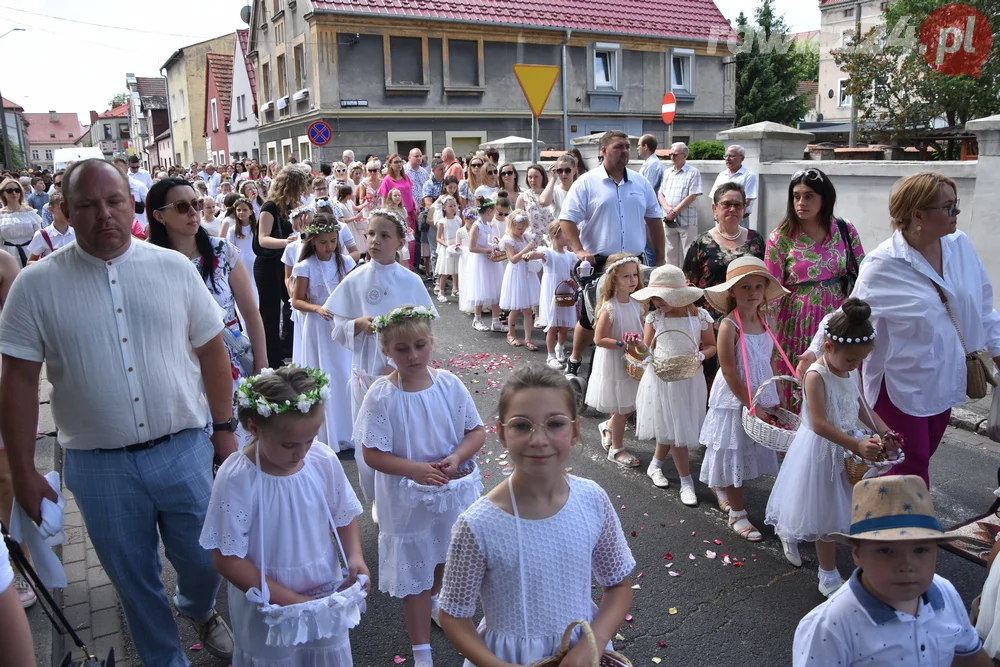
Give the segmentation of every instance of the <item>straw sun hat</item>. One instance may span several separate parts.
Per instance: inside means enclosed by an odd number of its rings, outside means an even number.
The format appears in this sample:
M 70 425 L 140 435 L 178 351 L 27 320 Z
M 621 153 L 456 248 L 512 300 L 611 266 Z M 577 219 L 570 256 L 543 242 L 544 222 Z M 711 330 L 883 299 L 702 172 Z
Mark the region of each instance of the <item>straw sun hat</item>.
M 853 540 L 893 541 L 921 540 L 949 541 L 956 538 L 958 534 L 945 532 L 936 518 L 933 501 L 925 483 L 921 477 L 915 475 L 889 476 L 860 480 L 854 487 L 852 495 L 852 512 L 850 532 L 830 534 L 839 541 L 846 542 Z
M 694 303 L 703 296 L 703 290 L 688 284 L 684 274 L 680 268 L 670 265 L 653 268 L 646 287 L 635 292 L 630 297 L 639 302 L 644 302 L 653 297 L 659 297 L 671 307 L 683 307 Z
M 733 299 L 729 292 L 739 281 L 749 276 L 760 276 L 767 279 L 767 284 L 765 292 L 765 302 L 771 302 L 790 293 L 770 274 L 762 260 L 752 256 L 745 256 L 732 261 L 727 267 L 726 282 L 720 285 L 704 288 L 704 297 L 718 312 L 729 313 L 734 307 Z

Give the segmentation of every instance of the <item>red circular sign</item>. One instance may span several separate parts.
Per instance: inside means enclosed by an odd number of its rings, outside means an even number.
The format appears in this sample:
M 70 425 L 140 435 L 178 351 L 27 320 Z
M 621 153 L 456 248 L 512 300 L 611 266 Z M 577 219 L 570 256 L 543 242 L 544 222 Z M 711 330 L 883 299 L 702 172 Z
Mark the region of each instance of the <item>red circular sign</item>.
M 972 7 L 962 4 L 950 4 L 941 7 L 932 12 L 921 26 L 919 39 L 920 43 L 919 50 L 929 65 L 940 72 L 950 75 L 968 75 L 979 78 L 982 63 L 989 57 L 993 41 L 992 30 L 989 22 L 985 16 Z
M 308 137 L 311 143 L 317 146 L 324 146 L 330 142 L 333 136 L 332 129 L 329 124 L 323 121 L 316 121 L 309 126 L 307 130 Z
M 668 91 L 663 98 L 661 111 L 663 122 L 668 125 L 672 124 L 675 117 L 676 107 L 676 98 L 674 94 Z

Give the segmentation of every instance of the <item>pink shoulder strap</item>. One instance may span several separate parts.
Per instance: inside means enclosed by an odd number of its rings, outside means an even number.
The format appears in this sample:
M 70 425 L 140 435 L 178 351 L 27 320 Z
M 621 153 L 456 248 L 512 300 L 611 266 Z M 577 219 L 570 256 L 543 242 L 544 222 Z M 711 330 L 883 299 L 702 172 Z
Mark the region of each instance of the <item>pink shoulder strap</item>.
M 738 310 L 734 310 L 736 322 L 739 329 L 738 333 L 739 337 L 742 358 L 744 363 L 744 371 L 749 400 L 752 408 L 753 400 L 753 394 L 746 348 L 745 335 L 740 315 Z M 784 352 L 776 337 L 768 326 L 764 317 L 758 313 L 759 320 L 773 341 L 781 357 L 789 369 L 792 376 L 798 378 L 796 371 L 794 367 Z

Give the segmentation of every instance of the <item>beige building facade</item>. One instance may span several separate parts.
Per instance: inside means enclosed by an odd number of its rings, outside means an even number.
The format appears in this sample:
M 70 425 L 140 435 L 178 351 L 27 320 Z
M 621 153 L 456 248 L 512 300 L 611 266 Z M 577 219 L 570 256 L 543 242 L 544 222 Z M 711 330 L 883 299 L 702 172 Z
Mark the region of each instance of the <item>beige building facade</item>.
M 851 122 L 851 98 L 843 91 L 849 78 L 837 65 L 834 59 L 833 50 L 849 47 L 856 25 L 856 7 L 860 5 L 861 11 L 861 34 L 883 22 L 883 11 L 886 4 L 885 0 L 822 0 L 820 5 L 821 15 L 819 80 L 816 118 L 824 122 Z

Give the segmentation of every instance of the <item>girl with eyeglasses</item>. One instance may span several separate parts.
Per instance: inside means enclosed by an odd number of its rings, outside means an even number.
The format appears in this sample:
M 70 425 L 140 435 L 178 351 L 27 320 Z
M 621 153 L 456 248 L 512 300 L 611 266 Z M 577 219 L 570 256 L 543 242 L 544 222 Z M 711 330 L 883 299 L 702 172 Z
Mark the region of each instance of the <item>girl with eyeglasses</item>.
M 765 259 L 768 269 L 791 294 L 781 300 L 777 317 L 778 328 L 775 333 L 786 354 L 793 358 L 807 349 L 824 316 L 838 308 L 850 294 L 865 254 L 857 231 L 849 221 L 835 216 L 836 191 L 829 177 L 817 168 L 794 173 L 789 185 L 786 215 L 781 224 L 771 233 L 766 244 Z M 785 386 L 783 396 L 797 413 L 801 405 L 801 390 Z M 800 363 L 800 372 L 806 369 Z
M 26 203 L 24 190 L 18 180 L 9 177 L 0 182 L 0 196 L 3 202 L 3 206 L 0 210 L 0 241 L 3 245 L 3 250 L 11 254 L 18 263 L 18 268 L 23 268 L 27 263 L 27 249 L 35 233 L 43 227 L 42 221 L 35 209 Z

